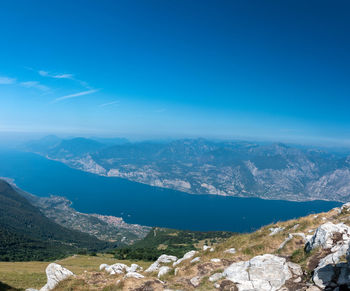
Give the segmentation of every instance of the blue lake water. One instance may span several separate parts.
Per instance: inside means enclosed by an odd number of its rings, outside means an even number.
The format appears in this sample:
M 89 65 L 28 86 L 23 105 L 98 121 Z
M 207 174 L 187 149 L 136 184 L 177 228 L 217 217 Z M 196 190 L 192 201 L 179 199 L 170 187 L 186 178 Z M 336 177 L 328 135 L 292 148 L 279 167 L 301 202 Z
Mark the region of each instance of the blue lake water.
M 87 213 L 96 213 L 123 217 L 126 222 L 152 226 L 156 226 L 192 230 L 222 230 L 238 232 L 248 232 L 270 223 L 298 217 L 313 213 L 326 211 L 341 204 L 337 202 L 318 201 L 302 202 L 294 202 L 275 200 L 264 200 L 256 198 L 240 198 L 209 195 L 193 195 L 171 190 L 154 187 L 128 181 L 120 178 L 104 177 L 73 169 L 59 162 L 49 160 L 36 154 L 1 150 L 0 155 L 0 176 L 14 178 L 17 185 L 24 190 L 39 196 L 59 195 L 64 196 L 73 202 L 73 206 L 76 210 Z

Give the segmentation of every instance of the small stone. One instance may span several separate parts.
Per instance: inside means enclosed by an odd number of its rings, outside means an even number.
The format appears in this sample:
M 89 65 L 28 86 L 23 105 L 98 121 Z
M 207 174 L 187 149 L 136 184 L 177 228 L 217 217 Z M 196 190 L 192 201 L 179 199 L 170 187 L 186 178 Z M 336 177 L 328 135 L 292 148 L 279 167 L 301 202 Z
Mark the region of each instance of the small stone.
M 194 287 L 198 287 L 200 284 L 200 279 L 202 279 L 198 276 L 193 277 L 190 281 L 191 283 Z
M 236 253 L 236 249 L 234 248 L 230 248 L 226 250 L 225 249 L 224 253 L 235 254 Z
M 212 282 L 214 282 L 222 278 L 223 277 L 223 273 L 216 273 L 214 274 L 209 277 L 209 281 Z
M 277 227 L 275 228 L 269 228 L 269 229 L 271 233 L 268 235 L 272 236 L 284 230 L 286 228 L 282 227 Z
M 204 245 L 202 248 L 203 251 L 205 251 L 211 248 L 209 247 L 211 246 Z
M 219 263 L 222 261 L 218 258 L 214 258 L 210 260 L 211 262 L 215 263 Z
M 195 263 L 200 261 L 200 257 L 197 257 L 195 258 L 190 261 L 191 263 Z
M 133 278 L 140 279 L 144 278 L 144 276 L 136 272 L 131 272 L 127 273 L 124 277 L 125 278 Z

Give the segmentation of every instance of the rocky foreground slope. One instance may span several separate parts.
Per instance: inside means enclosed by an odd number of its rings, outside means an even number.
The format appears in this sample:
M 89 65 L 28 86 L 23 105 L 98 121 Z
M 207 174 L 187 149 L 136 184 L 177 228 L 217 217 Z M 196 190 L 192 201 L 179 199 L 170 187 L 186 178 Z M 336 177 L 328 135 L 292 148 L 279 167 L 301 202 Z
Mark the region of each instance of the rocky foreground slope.
M 350 290 L 350 204 L 345 204 L 340 208 L 336 208 L 328 212 L 270 225 L 250 234 L 235 235 L 221 243 L 209 246 L 205 245 L 200 249 L 188 252 L 181 258 L 164 254 L 144 270 L 136 264 L 126 265 L 120 262 L 110 265 L 104 264 L 96 266 L 96 272 L 86 272 L 76 275 L 56 264 L 50 264 L 47 270 L 48 281 L 41 291 L 53 290 L 57 291 L 66 290 L 236 290 L 240 291 L 247 290 L 275 291 L 280 290 L 306 290 L 310 291 L 325 290 Z

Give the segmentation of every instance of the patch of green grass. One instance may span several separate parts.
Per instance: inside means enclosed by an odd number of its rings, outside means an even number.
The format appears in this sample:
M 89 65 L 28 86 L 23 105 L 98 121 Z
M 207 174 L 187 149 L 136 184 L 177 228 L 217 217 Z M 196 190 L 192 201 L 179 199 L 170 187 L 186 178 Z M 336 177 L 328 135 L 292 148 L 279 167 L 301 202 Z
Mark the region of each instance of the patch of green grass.
M 112 252 L 117 259 L 141 260 L 146 261 L 154 261 L 161 255 L 165 253 L 169 255 L 173 255 L 178 257 L 182 257 L 187 252 L 194 249 L 205 241 L 215 243 L 233 235 L 231 232 L 218 231 L 208 232 L 175 230 L 163 228 L 153 228 L 144 239 L 137 242 L 133 245 L 117 249 Z

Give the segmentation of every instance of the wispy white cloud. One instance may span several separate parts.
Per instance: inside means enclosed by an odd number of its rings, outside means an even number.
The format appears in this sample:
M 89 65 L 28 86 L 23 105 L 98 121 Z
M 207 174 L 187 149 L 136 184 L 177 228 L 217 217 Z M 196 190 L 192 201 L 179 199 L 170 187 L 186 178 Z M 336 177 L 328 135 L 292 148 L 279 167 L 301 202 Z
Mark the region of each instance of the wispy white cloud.
M 16 83 L 16 79 L 15 78 L 11 78 L 2 76 L 0 76 L 0 84 L 5 85 L 7 85 Z
M 51 89 L 47 86 L 43 85 L 36 81 L 25 81 L 27 82 L 22 82 L 18 83 L 23 87 L 28 88 L 33 88 L 43 91 L 48 91 Z
M 70 79 L 74 80 L 74 76 L 73 74 L 69 74 L 65 73 L 66 74 L 51 73 L 43 70 L 39 70 L 41 71 L 38 71 L 39 75 L 43 76 L 44 77 L 48 77 L 58 79 Z
M 74 74 L 64 73 L 54 73 L 43 70 L 38 70 L 40 71 L 37 71 L 39 75 L 43 77 L 47 77 L 55 79 L 68 79 L 76 82 L 80 84 L 81 86 L 86 88 L 87 89 L 92 90 L 93 88 L 86 82 L 76 78 Z
M 118 104 L 121 102 L 118 100 L 116 100 L 111 102 L 100 104 L 99 107 L 103 107 L 113 105 Z
M 87 95 L 92 94 L 97 92 L 99 90 L 94 89 L 92 90 L 84 91 L 68 95 L 57 98 L 53 100 L 54 103 L 59 102 L 65 100 L 74 98 Z

